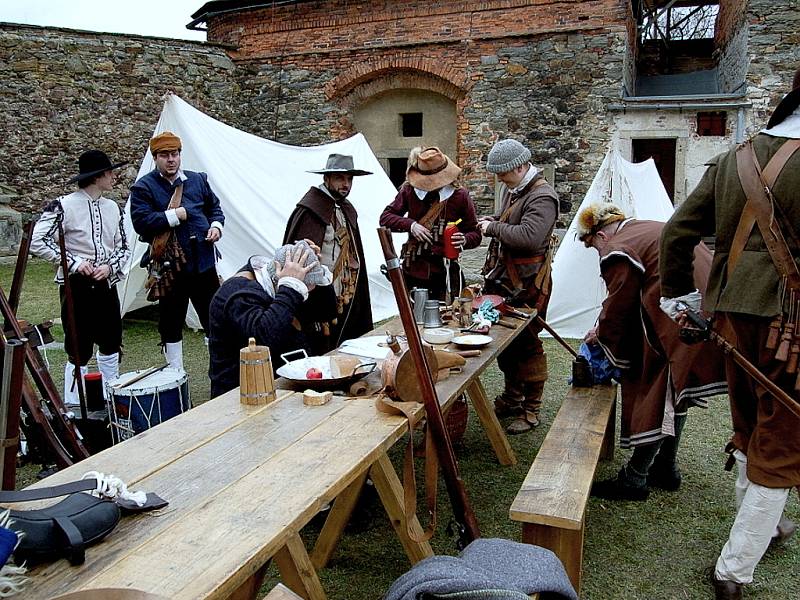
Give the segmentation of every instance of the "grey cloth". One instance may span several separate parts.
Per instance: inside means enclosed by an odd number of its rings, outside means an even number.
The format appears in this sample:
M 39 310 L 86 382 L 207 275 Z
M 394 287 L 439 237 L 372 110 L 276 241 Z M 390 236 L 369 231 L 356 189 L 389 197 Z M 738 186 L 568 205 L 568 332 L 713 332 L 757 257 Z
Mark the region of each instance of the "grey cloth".
M 519 142 L 513 139 L 505 139 L 496 143 L 490 151 L 487 160 L 487 170 L 492 173 L 502 173 L 510 171 L 529 162 L 531 158 L 531 151 Z
M 435 556 L 424 559 L 395 581 L 385 596 L 383 600 L 421 600 L 427 598 L 485 600 L 527 600 L 528 594 L 541 593 L 541 598 L 579 600 L 561 562 L 552 551 L 537 546 L 493 538 L 482 538 L 474 541 L 465 548 L 460 556 Z
M 287 253 L 292 254 L 298 246 L 310 252 L 304 266 L 316 261 L 317 265 L 306 274 L 304 281 L 307 285 L 313 284 L 322 286 L 331 284 L 332 278 L 330 271 L 319 262 L 317 257 L 306 241 L 302 240 L 293 244 L 289 244 L 279 247 L 275 252 L 274 259 L 270 260 L 265 257 L 259 256 L 251 257 L 251 264 L 254 268 L 259 269 L 265 267 L 273 281 L 276 275 L 275 261 L 283 266 L 286 260 Z

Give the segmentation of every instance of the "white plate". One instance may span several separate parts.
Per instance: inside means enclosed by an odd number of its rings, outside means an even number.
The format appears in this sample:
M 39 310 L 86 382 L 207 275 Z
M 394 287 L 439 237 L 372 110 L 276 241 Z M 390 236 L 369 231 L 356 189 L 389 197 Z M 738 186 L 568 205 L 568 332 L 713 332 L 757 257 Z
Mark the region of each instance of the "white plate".
M 493 338 L 487 335 L 477 334 L 468 334 L 454 337 L 452 341 L 455 344 L 459 346 L 480 347 L 486 346 L 493 341 Z

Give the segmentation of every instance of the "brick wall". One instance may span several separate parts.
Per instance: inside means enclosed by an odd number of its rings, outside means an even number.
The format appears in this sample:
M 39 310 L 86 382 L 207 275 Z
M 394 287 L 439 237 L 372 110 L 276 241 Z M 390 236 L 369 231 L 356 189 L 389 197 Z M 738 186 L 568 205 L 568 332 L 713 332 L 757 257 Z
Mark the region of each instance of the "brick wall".
M 232 55 L 242 70 L 243 110 L 252 131 L 289 143 L 318 143 L 354 133 L 349 110 L 388 85 L 405 85 L 438 92 L 456 101 L 458 125 L 456 159 L 463 168 L 462 179 L 485 210 L 491 209 L 495 180 L 484 168 L 486 153 L 498 138 L 511 135 L 530 145 L 536 161 L 556 166 L 556 188 L 577 207 L 603 155 L 609 139 L 604 105 L 620 96 L 623 79 L 631 78 L 630 50 L 626 43 L 629 11 L 625 0 L 556 1 L 550 0 L 500 0 L 485 2 L 400 0 L 392 3 L 336 0 L 329 2 L 307 2 L 232 13 L 209 19 L 209 40 L 239 45 Z

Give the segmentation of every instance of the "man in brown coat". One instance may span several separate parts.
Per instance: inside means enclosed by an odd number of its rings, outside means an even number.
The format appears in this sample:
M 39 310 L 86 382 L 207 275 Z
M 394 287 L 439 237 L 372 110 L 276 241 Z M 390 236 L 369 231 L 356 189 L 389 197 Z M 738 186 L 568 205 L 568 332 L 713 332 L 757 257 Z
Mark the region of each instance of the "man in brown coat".
M 647 500 L 651 486 L 674 491 L 681 485 L 681 475 L 677 463 L 677 450 L 689 406 L 706 407 L 708 397 L 727 393 L 722 352 L 712 341 L 687 346 L 679 338 L 679 328 L 660 310 L 660 282 L 658 276 L 658 252 L 663 223 L 629 218 L 616 206 L 610 203 L 600 203 L 583 208 L 578 217 L 578 237 L 588 247 L 596 248 L 599 256 L 601 275 L 608 291 L 597 324 L 584 338 L 588 344 L 599 344 L 612 364 L 620 369 L 622 394 L 620 447 L 634 449 L 633 454 L 615 478 L 597 482 L 592 487 L 591 495 L 612 500 Z M 705 290 L 711 263 L 711 251 L 701 243 L 694 252 L 694 284 L 700 289 Z
M 283 245 L 306 239 L 320 247 L 320 262 L 332 271 L 334 288 L 337 297 L 336 318 L 329 321 L 305 321 L 301 323 L 309 345 L 314 354 L 322 354 L 339 346 L 343 341 L 358 337 L 371 330 L 373 325 L 367 271 L 357 218 L 357 211 L 347 197 L 351 190 L 354 176 L 372 175 L 369 171 L 355 169 L 352 156 L 336 154 L 331 154 L 324 169 L 311 172 L 323 175 L 323 183 L 316 187 L 312 187 L 298 203 L 287 224 Z
M 540 171 L 530 163 L 531 152 L 517 140 L 505 139 L 496 143 L 488 155 L 487 170 L 495 174 L 508 188 L 503 197 L 500 213 L 492 217 L 482 217 L 478 222 L 484 236 L 492 237 L 483 271 L 486 292 L 512 297 L 515 305 L 537 308 L 540 315 L 545 316 L 551 288 L 550 266 L 553 245 L 552 236 L 558 213 L 558 197 L 552 186 L 547 183 Z M 531 324 L 498 356 L 498 365 L 504 375 L 505 385 L 504 392 L 495 399 L 495 409 L 498 415 L 514 417 L 505 430 L 511 434 L 525 433 L 538 425 L 544 387 L 547 376 L 547 364 L 542 344 L 538 337 L 541 327 Z
M 701 236 L 716 235 L 716 247 L 705 299 L 706 310 L 714 311 L 714 329 L 727 337 L 748 360 L 798 403 L 800 396 L 797 374 L 789 371 L 770 341 L 771 324 L 780 325 L 780 316 L 796 315 L 800 286 L 794 286 L 792 276 L 782 276 L 766 245 L 758 223 L 748 222 L 753 200 L 762 194 L 752 193 L 746 198 L 742 181 L 753 180 L 756 189 L 763 185 L 756 177 L 739 179 L 737 161 L 752 155 L 747 145 L 741 147 L 746 154 L 737 159 L 737 147 L 713 159 L 696 189 L 678 209 L 664 228 L 660 254 L 662 308 L 674 318 L 680 318 L 676 300 L 690 304 L 699 295 L 690 277 L 693 251 Z M 719 556 L 712 579 L 717 599 L 741 599 L 743 586 L 752 581 L 755 568 L 773 539 L 785 539 L 797 528 L 782 515 L 790 490 L 800 484 L 800 419 L 728 358 L 726 366 L 734 434 L 731 444 L 739 473 L 736 484 L 737 514 L 728 539 Z M 794 77 L 794 88 L 777 107 L 766 128 L 750 141 L 769 194 L 761 203 L 766 208 L 771 237 L 778 227 L 786 240 L 788 260 L 780 264 L 792 265 L 796 277 L 800 248 L 797 225 L 800 221 L 800 152 L 794 151 L 800 148 L 800 70 Z M 767 163 L 776 155 L 786 160 L 782 168 Z

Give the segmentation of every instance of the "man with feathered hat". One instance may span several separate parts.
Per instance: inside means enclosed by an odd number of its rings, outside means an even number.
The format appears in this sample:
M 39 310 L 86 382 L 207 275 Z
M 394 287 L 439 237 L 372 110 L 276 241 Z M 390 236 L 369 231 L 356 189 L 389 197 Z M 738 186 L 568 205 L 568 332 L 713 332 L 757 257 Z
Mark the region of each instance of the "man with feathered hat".
M 634 449 L 632 456 L 615 478 L 594 483 L 591 495 L 612 500 L 647 500 L 651 486 L 673 491 L 681 485 L 681 475 L 677 462 L 678 445 L 689 405 L 705 407 L 707 397 L 727 393 L 722 353 L 711 341 L 687 346 L 679 339 L 677 326 L 660 310 L 660 284 L 658 276 L 658 246 L 663 223 L 626 217 L 621 209 L 609 202 L 587 206 L 578 214 L 578 237 L 588 247 L 598 251 L 601 272 L 607 291 L 597 325 L 584 336 L 586 343 L 600 345 L 611 363 L 621 371 L 622 404 L 620 446 Z M 705 290 L 711 263 L 711 252 L 703 243 L 695 249 L 693 268 L 695 287 Z
M 354 177 L 371 175 L 371 172 L 355 168 L 352 155 L 329 154 L 325 168 L 309 172 L 323 175 L 323 181 L 320 185 L 310 188 L 290 215 L 282 243 L 289 244 L 306 239 L 320 247 L 320 262 L 332 272 L 334 289 L 337 295 L 336 316 L 331 319 L 308 316 L 302 320 L 303 331 L 314 354 L 322 354 L 339 346 L 343 341 L 359 337 L 373 328 L 368 278 L 356 209 L 347 198 L 352 188 Z
M 800 229 L 800 74 L 794 74 L 793 90 L 783 99 L 773 113 L 766 128 L 745 143 L 712 159 L 700 183 L 667 223 L 661 240 L 660 265 L 662 307 L 671 317 L 681 320 L 680 301 L 695 309 L 701 297 L 690 275 L 693 251 L 701 236 L 715 236 L 716 244 L 711 273 L 704 299 L 706 310 L 714 312 L 714 329 L 729 339 L 746 358 L 796 402 L 800 401 L 800 378 L 797 374 L 797 337 L 793 330 L 800 305 Z M 753 581 L 754 569 L 774 538 L 788 538 L 797 527 L 781 517 L 791 489 L 800 486 L 800 419 L 748 375 L 727 354 L 726 367 L 734 435 L 729 447 L 738 470 L 736 501 L 738 511 L 728 539 L 717 560 L 711 581 L 718 599 L 741 599 L 744 585 Z M 794 367 L 788 360 L 795 353 Z

